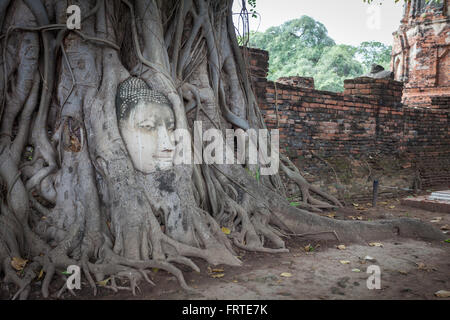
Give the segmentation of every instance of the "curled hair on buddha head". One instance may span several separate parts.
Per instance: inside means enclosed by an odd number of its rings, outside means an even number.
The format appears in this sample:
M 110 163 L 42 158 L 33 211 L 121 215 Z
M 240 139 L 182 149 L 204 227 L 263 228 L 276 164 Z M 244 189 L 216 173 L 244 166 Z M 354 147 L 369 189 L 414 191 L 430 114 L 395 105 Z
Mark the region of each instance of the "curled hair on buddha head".
M 145 102 L 161 104 L 170 106 L 171 104 L 167 97 L 161 92 L 154 90 L 143 80 L 139 78 L 135 77 L 129 77 L 118 86 L 116 98 L 116 111 L 117 117 L 119 121 L 125 119 L 129 117 L 131 111 L 141 102 Z

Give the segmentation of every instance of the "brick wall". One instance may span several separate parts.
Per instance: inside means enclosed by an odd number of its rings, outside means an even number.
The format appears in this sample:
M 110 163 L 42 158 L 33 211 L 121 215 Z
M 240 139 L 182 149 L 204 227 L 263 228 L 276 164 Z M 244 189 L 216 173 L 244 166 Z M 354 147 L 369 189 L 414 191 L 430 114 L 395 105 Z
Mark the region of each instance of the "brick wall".
M 308 77 L 290 76 L 292 77 L 282 77 L 277 79 L 277 82 L 283 84 L 290 85 L 295 87 L 306 88 L 315 89 L 314 78 L 310 77 Z
M 405 83 L 405 89 L 403 93 L 403 101 L 405 105 L 424 107 L 437 107 L 431 103 L 432 97 L 445 96 L 450 97 L 450 19 L 448 15 L 448 8 L 450 4 L 448 0 L 444 0 L 439 4 L 423 4 L 419 8 L 417 0 L 410 2 L 406 5 L 404 15 L 399 28 L 394 34 L 393 50 L 391 67 L 396 79 Z
M 267 65 L 268 54 L 256 49 L 247 49 L 250 63 L 250 73 L 253 85 L 256 89 L 258 103 L 265 118 L 268 128 L 280 128 L 280 149 L 293 159 L 307 155 L 311 151 L 324 157 L 343 156 L 357 156 L 374 154 L 395 155 L 410 158 L 412 166 L 417 166 L 424 180 L 424 185 L 450 184 L 450 125 L 448 109 L 408 107 L 401 103 L 403 83 L 394 80 L 374 79 L 363 77 L 344 81 L 345 91 L 341 93 L 322 91 L 298 86 L 294 81 L 302 82 L 295 78 L 292 83 L 285 78 L 283 83 L 268 81 L 262 76 L 267 74 Z M 435 105 L 449 103 L 446 97 L 433 100 Z

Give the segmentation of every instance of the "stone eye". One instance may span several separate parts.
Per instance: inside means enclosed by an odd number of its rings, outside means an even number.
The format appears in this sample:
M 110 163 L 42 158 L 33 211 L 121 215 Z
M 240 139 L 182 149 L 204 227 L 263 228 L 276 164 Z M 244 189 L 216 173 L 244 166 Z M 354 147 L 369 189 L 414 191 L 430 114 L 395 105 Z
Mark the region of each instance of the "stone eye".
M 155 129 L 155 125 L 154 127 L 153 123 L 143 123 L 139 125 L 139 128 L 141 128 L 149 130 Z

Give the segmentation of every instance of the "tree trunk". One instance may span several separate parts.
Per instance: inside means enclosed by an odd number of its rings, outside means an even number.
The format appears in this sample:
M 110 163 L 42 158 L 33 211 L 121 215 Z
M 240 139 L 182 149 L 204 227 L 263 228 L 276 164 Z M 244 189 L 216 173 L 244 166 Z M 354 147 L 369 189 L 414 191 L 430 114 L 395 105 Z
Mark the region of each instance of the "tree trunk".
M 0 126 L 0 271 L 8 282 L 16 283 L 18 290 L 14 297 L 27 298 L 31 283 L 43 269 L 42 293 L 47 298 L 50 282 L 70 265 L 79 265 L 95 292 L 97 281 L 112 278 L 108 287 L 116 291 L 122 287 L 117 282 L 126 277 L 134 294 L 138 281 L 149 280 L 148 272 L 153 268 L 161 268 L 175 275 L 183 288 L 190 291 L 177 264 L 200 270 L 190 258 L 199 257 L 213 264 L 240 265 L 240 261 L 234 254 L 233 247 L 264 252 L 286 252 L 283 238 L 287 233 L 349 242 L 398 236 L 414 236 L 430 239 L 441 239 L 443 235 L 432 227 L 410 219 L 375 222 L 353 222 L 335 221 L 309 212 L 341 206 L 338 200 L 309 185 L 287 158 L 282 156 L 281 169 L 300 186 L 304 200 L 301 209 L 291 207 L 282 194 L 283 186 L 279 175 L 258 177 L 258 165 L 228 165 L 184 164 L 146 174 L 136 168 L 119 127 L 116 98 L 120 84 L 129 79 L 141 79 L 153 90 L 169 101 L 177 129 L 187 129 L 192 140 L 195 121 L 201 121 L 203 133 L 209 128 L 230 129 L 262 129 L 266 128 L 251 87 L 243 58 L 239 49 L 232 21 L 232 0 L 203 0 L 161 1 L 155 0 L 75 1 L 81 10 L 81 30 L 67 30 L 66 1 L 46 0 L 0 1 L 0 21 L 2 25 L 2 49 Z M 20 277 L 14 269 L 13 259 L 27 260 Z M 222 232 L 221 227 L 229 228 L 230 234 Z

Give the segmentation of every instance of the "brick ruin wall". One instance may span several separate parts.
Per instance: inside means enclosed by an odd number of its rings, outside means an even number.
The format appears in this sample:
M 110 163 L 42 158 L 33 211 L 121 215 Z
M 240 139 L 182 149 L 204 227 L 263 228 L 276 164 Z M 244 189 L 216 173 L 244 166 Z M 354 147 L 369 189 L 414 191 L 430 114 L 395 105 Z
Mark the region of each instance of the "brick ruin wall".
M 433 98 L 445 96 L 450 99 L 450 20 L 448 16 L 450 1 L 444 0 L 439 4 L 428 4 L 423 0 L 414 0 L 407 3 L 404 9 L 404 14 L 399 28 L 394 34 L 391 68 L 395 75 L 395 79 L 404 82 L 405 86 L 403 94 L 403 101 L 405 105 L 422 107 L 443 108 L 442 104 L 433 103 Z M 448 103 L 444 107 L 448 107 Z
M 322 157 L 345 156 L 357 157 L 362 155 L 379 154 L 391 156 L 400 156 L 409 159 L 410 165 L 420 171 L 424 186 L 450 185 L 450 135 L 448 99 L 435 98 L 434 103 L 440 103 L 447 108 L 420 108 L 401 104 L 403 84 L 397 81 L 384 79 L 358 78 L 344 81 L 344 93 L 339 93 L 315 90 L 311 85 L 311 80 L 306 80 L 308 85 L 295 79 L 288 81 L 284 78 L 283 83 L 268 81 L 266 77 L 268 70 L 268 53 L 263 50 L 245 48 L 252 81 L 258 103 L 269 128 L 278 128 L 280 132 L 280 150 L 294 160 L 310 153 L 318 154 Z

